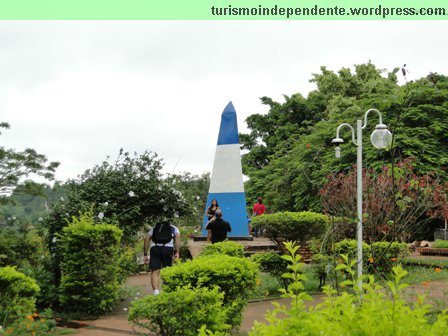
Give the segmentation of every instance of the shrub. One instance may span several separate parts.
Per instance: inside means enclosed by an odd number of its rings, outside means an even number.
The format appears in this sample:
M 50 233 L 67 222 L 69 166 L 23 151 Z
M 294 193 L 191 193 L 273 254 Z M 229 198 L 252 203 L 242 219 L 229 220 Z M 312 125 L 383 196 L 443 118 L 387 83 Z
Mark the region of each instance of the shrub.
M 335 261 L 333 256 L 318 253 L 313 255 L 312 260 L 312 265 L 313 269 L 319 280 L 319 288 L 322 288 L 329 279 L 333 284 L 337 280 L 335 272 Z
M 28 314 L 28 315 L 34 313 L 36 299 L 35 297 L 38 293 L 40 289 L 35 280 L 16 270 L 14 267 L 7 266 L 0 269 L 0 325 L 6 326 L 11 322 Z
M 432 245 L 435 248 L 448 248 L 448 240 L 446 240 L 436 239 Z
M 3 334 L 0 329 L 0 335 L 23 336 L 27 336 L 32 335 L 41 336 L 56 335 L 56 321 L 51 318 L 53 314 L 52 310 L 48 309 L 40 314 L 34 313 L 16 320 L 10 325 L 6 328 Z
M 223 302 L 227 315 L 226 323 L 230 324 L 233 327 L 239 326 L 241 322 L 241 314 L 251 292 L 255 288 L 258 271 L 256 264 L 244 258 L 234 257 L 217 254 L 218 255 L 205 256 L 174 265 L 173 267 L 162 269 L 161 273 L 161 277 L 163 281 L 163 288 L 167 291 L 174 291 L 179 287 L 191 286 L 191 288 L 204 287 L 211 289 L 217 287 L 224 295 Z
M 64 228 L 61 236 L 62 264 L 63 275 L 61 280 L 60 293 L 60 301 L 65 312 L 79 314 L 97 315 L 110 309 L 118 297 L 119 284 L 118 280 L 119 268 L 119 259 L 118 252 L 122 231 L 114 225 L 106 224 L 95 225 L 91 213 L 81 214 L 79 219 L 73 217 L 73 222 Z
M 270 214 L 265 214 L 261 216 L 257 216 L 252 219 L 252 226 L 260 229 L 264 229 L 267 237 L 273 240 L 280 238 L 287 240 L 303 242 L 320 236 L 325 232 L 328 227 L 329 221 L 328 217 L 322 214 L 311 212 L 280 212 L 282 213 Z
M 392 266 L 396 264 L 400 260 L 401 260 L 409 254 L 409 251 L 406 243 L 391 242 L 375 242 L 369 245 L 363 241 L 363 263 L 369 271 L 379 271 L 387 273 L 391 271 Z M 347 239 L 335 244 L 335 255 L 348 255 L 349 259 L 357 259 L 357 240 L 349 240 Z
M 42 242 L 40 237 L 33 232 L 25 232 L 25 233 L 9 228 L 2 228 L 0 236 L 0 267 L 7 266 L 17 266 L 20 268 L 30 266 L 35 267 L 38 263 L 37 255 L 42 255 Z
M 275 310 L 267 313 L 268 324 L 255 323 L 249 336 L 318 335 L 328 336 L 351 335 L 368 335 L 401 336 L 425 334 L 425 335 L 438 336 L 445 335 L 448 324 L 448 316 L 446 311 L 438 314 L 436 322 L 432 324 L 428 316 L 431 306 L 423 303 L 424 297 L 420 295 L 414 307 L 410 306 L 402 295 L 402 291 L 407 285 L 400 282 L 407 272 L 400 267 L 393 267 L 394 280 L 387 282 L 387 286 L 383 288 L 374 282 L 374 278 L 370 276 L 361 289 L 357 287 L 358 280 L 354 278 L 355 273 L 348 264 L 338 266 L 338 269 L 343 269 L 352 276 L 350 280 L 345 281 L 345 285 L 352 287 L 355 292 L 344 292 L 341 296 L 329 286 L 324 287 L 327 296 L 322 303 L 308 310 L 303 302 L 310 297 L 301 291 L 301 281 L 297 273 L 301 266 L 297 257 L 297 250 L 292 244 L 286 247 L 290 252 L 289 259 L 291 263 L 289 275 L 294 281 L 284 293 L 284 297 L 292 298 L 290 310 L 278 303 Z M 345 261 L 354 266 L 357 262 L 349 262 L 345 256 Z M 212 335 L 204 331 L 201 335 Z M 359 300 L 362 292 L 363 299 Z
M 219 292 L 218 288 L 211 289 L 205 288 L 181 288 L 171 292 L 164 292 L 155 296 L 148 296 L 142 299 L 132 302 L 128 318 L 134 325 L 148 330 L 158 335 L 171 336 L 196 336 L 201 326 L 205 325 L 209 330 L 216 331 L 230 329 L 225 323 L 226 316 L 222 306 L 222 302 L 224 294 Z
M 274 253 L 259 253 L 251 256 L 251 260 L 258 264 L 260 271 L 267 273 L 271 275 L 276 278 L 281 285 L 286 288 L 290 281 L 282 276 L 287 270 L 288 262 L 284 259 L 278 254 Z
M 203 249 L 200 254 L 200 256 L 204 256 L 218 254 L 223 254 L 236 257 L 244 257 L 244 249 L 242 245 L 238 243 L 230 241 L 225 241 L 217 243 L 206 245 Z
M 121 283 L 125 281 L 130 275 L 138 273 L 140 269 L 140 265 L 137 262 L 137 251 L 143 251 L 143 244 L 135 244 L 139 246 L 120 246 L 118 254 L 119 256 L 119 271 L 117 280 Z

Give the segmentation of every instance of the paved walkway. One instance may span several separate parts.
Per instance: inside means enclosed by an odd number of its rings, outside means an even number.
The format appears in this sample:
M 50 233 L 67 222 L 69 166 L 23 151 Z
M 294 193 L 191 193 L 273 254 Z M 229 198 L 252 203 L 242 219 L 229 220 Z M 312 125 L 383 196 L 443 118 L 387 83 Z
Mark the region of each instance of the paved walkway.
M 126 301 L 122 302 L 113 312 L 94 321 L 85 321 L 89 326 L 78 329 L 74 335 L 87 336 L 107 336 L 130 335 L 135 335 L 133 329 L 129 324 L 127 318 L 129 305 L 131 301 L 141 298 L 152 293 L 149 274 L 139 274 L 129 278 L 126 284 L 126 287 L 135 289 L 135 296 Z M 448 309 L 448 280 L 440 280 L 427 283 L 417 284 L 407 289 L 407 294 L 410 300 L 416 301 L 418 294 L 427 294 L 428 298 L 426 302 L 434 305 L 442 309 Z M 243 314 L 243 321 L 240 327 L 240 331 L 244 333 L 250 330 L 255 320 L 265 322 L 264 316 L 267 310 L 273 308 L 271 301 L 249 302 Z M 194 242 L 190 247 L 193 256 L 196 256 L 205 244 L 205 242 Z M 247 245 L 270 244 L 267 239 L 259 238 L 251 242 L 243 242 L 243 245 Z M 308 305 L 316 304 L 322 302 L 323 295 L 313 295 L 313 301 L 305 303 Z M 274 301 L 279 301 L 288 306 L 289 300 L 283 299 Z
M 126 285 L 128 287 L 134 287 L 137 291 L 135 297 L 123 302 L 111 313 L 97 320 L 91 321 L 87 321 L 88 326 L 77 330 L 75 335 L 86 336 L 107 336 L 130 335 L 135 335 L 135 334 L 127 319 L 129 303 L 133 300 L 152 294 L 149 278 L 149 274 L 141 274 L 130 277 Z M 444 309 L 448 309 L 448 281 L 443 280 L 439 281 L 433 281 L 429 283 L 414 285 L 406 290 L 410 300 L 416 301 L 418 294 L 428 294 L 427 303 L 432 304 Z M 256 320 L 261 322 L 265 322 L 264 316 L 267 310 L 274 308 L 271 301 L 260 301 L 256 302 L 249 302 L 243 314 L 243 321 L 240 327 L 240 332 L 248 332 Z M 313 295 L 313 301 L 305 303 L 308 305 L 316 304 L 322 302 L 323 295 Z M 285 299 L 278 299 L 283 304 L 288 305 L 289 300 Z
M 85 321 L 89 326 L 78 329 L 74 335 L 87 336 L 107 336 L 130 335 L 135 335 L 132 328 L 129 324 L 127 318 L 129 305 L 131 301 L 152 294 L 152 291 L 150 283 L 149 274 L 139 274 L 129 278 L 126 287 L 134 287 L 137 291 L 135 297 L 120 304 L 113 312 L 94 321 Z M 274 308 L 271 301 L 258 301 L 249 303 L 246 308 L 243 315 L 243 321 L 240 328 L 240 332 L 248 332 L 256 319 L 261 322 L 265 321 L 264 316 L 267 310 Z M 314 295 L 314 304 L 321 302 L 323 295 Z M 274 300 L 279 301 L 288 306 L 289 300 L 285 299 Z

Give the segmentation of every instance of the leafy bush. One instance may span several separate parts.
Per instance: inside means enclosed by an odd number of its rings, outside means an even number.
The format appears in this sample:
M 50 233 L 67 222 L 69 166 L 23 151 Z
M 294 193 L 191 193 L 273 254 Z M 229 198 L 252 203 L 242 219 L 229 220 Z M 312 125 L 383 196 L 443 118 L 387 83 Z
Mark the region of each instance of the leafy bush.
M 218 287 L 220 291 L 224 293 L 223 304 L 227 314 L 226 322 L 233 327 L 239 326 L 241 322 L 241 314 L 251 292 L 255 287 L 258 273 L 258 269 L 256 264 L 244 258 L 234 257 L 218 254 L 214 255 L 206 256 L 180 263 L 168 268 L 162 269 L 161 273 L 161 277 L 163 281 L 163 288 L 167 291 L 174 291 L 179 287 L 191 286 L 192 288 L 201 287 L 205 287 L 211 289 Z
M 0 329 L 0 335 L 23 336 L 27 336 L 31 335 L 42 336 L 55 335 L 60 333 L 56 333 L 56 321 L 52 319 L 53 312 L 49 309 L 40 314 L 34 313 L 16 320 L 10 325 L 6 328 L 3 334 Z
M 436 239 L 432 245 L 432 247 L 437 248 L 448 248 L 448 240 L 446 240 Z
M 0 267 L 5 266 L 12 266 L 25 267 L 30 265 L 36 267 L 38 260 L 35 255 L 42 255 L 42 243 L 41 238 L 34 233 L 30 232 L 19 232 L 10 228 L 0 228 Z
M 32 314 L 35 308 L 36 296 L 40 289 L 34 280 L 22 273 L 17 271 L 14 267 L 7 266 L 0 269 L 0 325 L 6 326 L 11 322 L 28 314 Z
M 65 312 L 80 314 L 97 315 L 110 309 L 118 297 L 119 247 L 122 231 L 114 225 L 106 224 L 95 225 L 91 213 L 81 214 L 79 219 L 73 218 L 73 222 L 63 229 L 63 233 L 60 238 L 60 243 L 62 251 L 62 265 L 63 274 L 60 289 L 60 301 Z
M 265 214 L 262 216 L 257 216 L 253 218 L 251 223 L 254 228 L 264 229 L 267 237 L 274 240 L 281 238 L 292 241 L 296 241 L 303 242 L 318 237 L 324 233 L 328 227 L 329 221 L 328 217 L 322 214 L 311 212 L 279 212 L 281 213 L 269 214 Z
M 38 309 L 47 307 L 52 306 L 59 301 L 59 290 L 55 283 L 54 278 L 54 274 L 49 271 L 50 267 L 51 260 L 48 255 L 42 255 L 39 259 L 39 264 L 35 267 L 30 267 L 22 268 L 21 271 L 28 276 L 34 279 L 40 288 L 40 290 L 36 297 L 36 305 Z
M 319 288 L 322 288 L 329 279 L 333 284 L 336 279 L 336 275 L 334 271 L 335 269 L 335 261 L 333 256 L 319 253 L 313 255 L 312 260 L 312 265 L 313 269 L 319 280 Z
M 148 296 L 142 299 L 132 302 L 128 318 L 134 325 L 148 330 L 158 335 L 171 336 L 196 336 L 201 326 L 206 325 L 209 330 L 216 331 L 229 329 L 229 326 L 225 324 L 225 311 L 222 306 L 222 302 L 224 294 L 216 288 L 212 289 L 204 288 L 181 288 L 171 292 L 163 292 L 159 295 L 155 296 Z
M 276 278 L 281 285 L 286 288 L 290 281 L 282 276 L 287 270 L 288 262 L 278 254 L 274 253 L 259 253 L 251 256 L 251 260 L 257 263 L 259 266 L 260 271 L 267 273 L 271 275 Z
M 238 243 L 230 241 L 225 241 L 217 243 L 206 245 L 202 250 L 200 254 L 200 256 L 204 256 L 218 254 L 223 254 L 236 257 L 244 257 L 244 249 L 242 245 Z
M 409 250 L 406 243 L 391 242 L 375 242 L 369 245 L 363 241 L 363 262 L 370 271 L 390 272 L 391 268 L 400 260 L 401 260 L 409 254 Z M 357 240 L 347 240 L 347 239 L 335 244 L 335 255 L 348 255 L 349 259 L 357 259 Z
M 424 296 L 419 296 L 414 307 L 410 306 L 402 295 L 402 291 L 407 285 L 400 282 L 407 272 L 400 267 L 393 267 L 394 281 L 387 281 L 387 286 L 383 288 L 374 282 L 373 276 L 369 276 L 362 289 L 357 287 L 358 279 L 354 277 L 355 272 L 351 267 L 357 262 L 349 262 L 345 255 L 345 261 L 349 263 L 338 266 L 351 276 L 350 280 L 345 281 L 344 285 L 352 287 L 355 292 L 344 292 L 341 296 L 329 286 L 324 287 L 326 296 L 323 303 L 319 304 L 312 309 L 307 309 L 303 301 L 311 298 L 301 291 L 302 286 L 298 271 L 302 266 L 299 262 L 300 258 L 297 254 L 297 248 L 293 245 L 286 245 L 290 252 L 289 261 L 291 262 L 289 276 L 294 280 L 282 296 L 292 298 L 290 310 L 276 302 L 276 309 L 267 313 L 269 324 L 255 323 L 249 336 L 318 335 L 329 336 L 352 335 L 368 335 L 401 336 L 424 334 L 434 336 L 441 336 L 446 334 L 448 323 L 448 315 L 445 311 L 438 315 L 435 323 L 431 323 L 428 316 L 431 306 L 424 303 Z M 204 330 L 201 335 L 212 335 L 212 333 L 207 334 Z M 363 292 L 363 300 L 359 299 Z
M 118 254 L 119 256 L 119 268 L 118 279 L 119 283 L 124 282 L 130 275 L 138 273 L 140 269 L 140 265 L 137 262 L 137 252 L 143 251 L 143 244 L 136 244 L 139 246 L 120 246 Z
M 345 239 L 335 244 L 334 253 L 334 254 L 338 256 L 343 255 L 348 255 L 349 259 L 357 259 L 357 241 L 352 239 Z M 371 254 L 370 246 L 366 243 L 363 240 L 362 244 L 363 260 L 363 262 L 367 262 Z
M 395 262 L 399 260 L 403 260 L 407 256 L 411 253 L 410 252 L 407 243 L 391 242 L 393 243 L 387 242 L 375 242 L 371 244 L 371 254 L 374 260 L 376 257 L 380 261 L 386 261 L 390 262 L 391 261 Z

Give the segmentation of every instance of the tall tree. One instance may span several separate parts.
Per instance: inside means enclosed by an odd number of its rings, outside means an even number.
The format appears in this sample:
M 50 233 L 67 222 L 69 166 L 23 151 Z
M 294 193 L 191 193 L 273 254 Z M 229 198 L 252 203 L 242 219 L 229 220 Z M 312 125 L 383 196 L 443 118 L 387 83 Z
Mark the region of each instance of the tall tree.
M 324 113 L 319 114 L 320 119 L 309 126 L 306 132 L 290 132 L 288 138 L 271 147 L 265 165 L 256 169 L 245 161 L 245 157 L 250 157 L 251 151 L 243 157 L 244 171 L 250 177 L 245 187 L 249 197 L 262 196 L 273 211 L 309 210 L 322 211 L 319 193 L 320 188 L 325 184 L 327 174 L 348 171 L 356 161 L 356 147 L 349 141 L 352 136 L 344 131 L 341 135 L 348 141 L 342 146 L 342 157 L 336 160 L 331 140 L 335 137 L 336 127 L 344 121 L 354 125 L 357 119 L 362 118 L 367 109 L 374 107 L 383 112 L 383 121 L 395 132 L 394 161 L 412 156 L 418 173 L 422 175 L 431 171 L 436 173 L 443 182 L 447 180 L 446 167 L 448 163 L 447 146 L 448 125 L 444 121 L 448 116 L 447 96 L 448 92 L 448 77 L 434 74 L 403 86 L 397 85 L 397 68 L 390 73 L 377 69 L 372 63 L 355 66 L 355 72 L 344 68 L 337 73 L 321 68 L 322 73 L 313 75 L 312 82 L 316 83 L 318 89 L 310 93 L 307 99 L 319 97 L 324 105 Z M 370 144 L 370 134 L 377 122 L 373 117 L 364 133 L 363 143 L 364 166 L 380 171 L 385 162 L 391 162 L 392 151 L 379 151 Z M 264 140 L 251 131 L 254 142 Z M 273 119 L 271 129 L 281 129 L 283 124 L 276 125 Z M 261 117 L 249 116 L 251 121 Z M 249 123 L 249 129 L 255 127 Z
M 33 175 L 41 176 L 48 180 L 54 180 L 54 173 L 59 164 L 58 162 L 48 162 L 46 156 L 38 153 L 34 149 L 28 148 L 23 151 L 18 151 L 0 146 L 0 204 L 4 204 L 10 200 L 9 196 L 15 191 L 18 192 L 19 190 L 23 193 L 37 193 L 41 191 L 37 184 L 30 181 L 25 181 L 25 179 Z M 0 128 L 7 129 L 11 126 L 7 123 L 3 122 L 0 124 Z

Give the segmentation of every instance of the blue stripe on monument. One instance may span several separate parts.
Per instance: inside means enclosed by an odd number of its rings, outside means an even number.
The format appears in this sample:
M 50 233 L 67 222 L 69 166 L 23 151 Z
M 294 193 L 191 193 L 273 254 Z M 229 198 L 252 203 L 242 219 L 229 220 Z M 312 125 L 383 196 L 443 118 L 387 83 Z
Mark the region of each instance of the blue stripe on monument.
M 236 192 L 234 193 L 209 193 L 207 201 L 207 209 L 211 202 L 212 199 L 216 199 L 223 214 L 223 219 L 229 222 L 233 231 L 227 235 L 230 237 L 245 237 L 249 236 L 248 223 L 248 218 L 246 208 L 245 192 Z M 208 218 L 204 215 L 202 230 L 202 235 L 207 237 L 207 232 L 205 228 Z
M 223 112 L 221 116 L 221 122 L 217 145 L 235 144 L 239 143 L 238 133 L 236 112 L 232 102 L 229 102 Z

